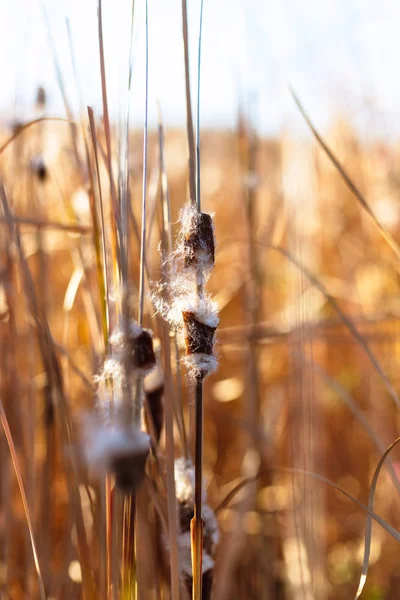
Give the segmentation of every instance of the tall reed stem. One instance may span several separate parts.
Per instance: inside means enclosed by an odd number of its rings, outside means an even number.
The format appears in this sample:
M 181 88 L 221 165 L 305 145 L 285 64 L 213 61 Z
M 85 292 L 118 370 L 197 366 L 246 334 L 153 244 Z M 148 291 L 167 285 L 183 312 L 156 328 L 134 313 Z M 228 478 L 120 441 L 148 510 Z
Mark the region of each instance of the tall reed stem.
M 193 592 L 193 600 L 201 600 L 202 596 L 202 564 L 203 542 L 202 500 L 203 480 L 202 474 L 203 466 L 203 430 L 204 414 L 203 391 L 203 377 L 201 376 L 196 380 L 195 395 L 195 461 L 195 492 L 194 517 L 191 525 L 192 535 L 192 543 L 194 547 L 194 553 L 192 549 Z
M 193 600 L 201 600 L 202 594 L 203 534 L 202 507 L 202 499 L 203 483 L 202 479 L 203 465 L 204 410 L 203 397 L 203 375 L 199 375 L 196 381 L 195 394 L 195 493 L 194 516 L 191 524 L 192 540 L 192 565 L 193 583 L 192 594 Z M 201 57 L 202 24 L 203 16 L 203 0 L 201 0 L 198 43 L 197 82 L 197 105 L 196 128 L 196 170 L 195 193 L 195 204 L 197 211 L 201 213 L 201 186 L 200 163 L 200 91 Z M 197 283 L 197 291 L 199 299 L 203 296 L 203 283 Z M 190 86 L 189 78 L 187 73 L 186 87 Z M 191 132 L 188 126 L 188 135 Z M 187 20 L 186 22 L 186 34 L 187 32 Z M 184 48 L 187 49 L 187 43 Z M 202 281 L 202 275 L 199 279 Z

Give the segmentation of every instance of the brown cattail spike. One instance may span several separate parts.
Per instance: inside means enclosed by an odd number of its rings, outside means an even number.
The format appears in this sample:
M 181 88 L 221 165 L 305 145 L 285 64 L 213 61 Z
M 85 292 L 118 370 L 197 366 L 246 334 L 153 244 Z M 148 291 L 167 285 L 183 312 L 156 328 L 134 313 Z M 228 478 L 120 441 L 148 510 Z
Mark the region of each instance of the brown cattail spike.
M 187 355 L 196 354 L 200 354 L 213 355 L 214 337 L 216 328 L 201 322 L 197 319 L 195 313 L 188 311 L 182 311 L 183 319 L 185 327 L 185 337 L 186 353 Z
M 153 346 L 153 340 L 151 335 L 147 330 L 142 330 L 138 336 L 132 339 L 133 360 L 135 368 L 146 370 L 152 369 L 156 363 L 156 358 Z
M 44 161 L 42 157 L 40 155 L 34 157 L 31 162 L 31 168 L 32 170 L 40 181 L 43 182 L 47 179 L 48 172 Z
M 135 453 L 126 451 L 126 452 L 121 451 L 119 454 L 115 454 L 112 459 L 111 468 L 115 475 L 116 481 L 116 485 L 123 491 L 127 493 L 132 493 L 140 484 L 144 478 L 145 466 L 148 456 L 148 449 Z
M 145 394 L 152 420 L 157 443 L 159 442 L 163 425 L 164 417 L 163 395 L 164 387 L 162 387 L 154 390 L 150 392 L 145 392 Z
M 38 110 L 41 110 L 45 108 L 46 104 L 46 92 L 44 87 L 40 86 L 39 86 L 37 90 L 36 97 L 36 106 Z
M 214 265 L 215 259 L 215 244 L 212 217 L 206 213 L 193 211 L 189 216 L 189 221 L 184 239 L 183 249 L 184 251 L 184 263 L 186 267 L 195 266 L 202 266 L 210 269 Z

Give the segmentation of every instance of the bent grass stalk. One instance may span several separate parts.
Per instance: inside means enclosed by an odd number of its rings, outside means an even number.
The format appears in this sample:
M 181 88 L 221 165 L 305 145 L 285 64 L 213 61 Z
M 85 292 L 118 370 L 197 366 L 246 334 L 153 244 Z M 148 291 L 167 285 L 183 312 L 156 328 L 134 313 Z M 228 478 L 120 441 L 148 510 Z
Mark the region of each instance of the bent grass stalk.
M 23 505 L 23 507 L 31 541 L 33 557 L 38 579 L 39 591 L 41 600 L 46 600 L 46 595 L 41 571 L 33 527 L 29 508 L 26 495 L 22 477 L 18 462 L 18 459 L 11 432 L 1 398 L 0 400 L 0 418 L 7 442 L 12 460 Z

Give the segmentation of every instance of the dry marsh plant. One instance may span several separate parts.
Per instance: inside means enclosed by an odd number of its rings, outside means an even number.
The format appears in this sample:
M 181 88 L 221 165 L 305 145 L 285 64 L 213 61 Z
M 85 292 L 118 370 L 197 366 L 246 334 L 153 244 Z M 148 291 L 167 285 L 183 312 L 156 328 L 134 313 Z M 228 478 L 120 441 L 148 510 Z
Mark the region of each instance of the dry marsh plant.
M 400 583 L 397 555 L 400 541 L 398 438 L 399 210 L 398 146 L 384 141 L 366 143 L 345 123 L 338 121 L 329 133 L 320 133 L 293 90 L 292 97 L 307 128 L 303 138 L 287 132 L 277 139 L 262 138 L 252 102 L 239 105 L 236 131 L 202 130 L 200 139 L 203 1 L 198 18 L 197 69 L 191 71 L 187 0 L 182 0 L 182 69 L 185 78 L 186 132 L 165 128 L 159 97 L 157 131 L 149 130 L 149 27 L 153 3 L 132 3 L 126 95 L 129 101 L 120 128 L 113 124 L 109 107 L 102 2 L 98 0 L 98 36 L 102 115 L 80 101 L 80 118 L 74 116 L 46 14 L 51 50 L 66 117 L 47 117 L 47 91 L 40 86 L 35 99 L 35 118 L 0 131 L 0 364 L 0 598 L 11 599 L 207 600 L 244 599 L 249 600 L 398 599 Z M 131 130 L 130 109 L 134 96 L 134 31 L 140 17 L 146 47 L 143 130 Z M 72 32 L 67 23 L 69 48 L 76 86 L 80 90 Z

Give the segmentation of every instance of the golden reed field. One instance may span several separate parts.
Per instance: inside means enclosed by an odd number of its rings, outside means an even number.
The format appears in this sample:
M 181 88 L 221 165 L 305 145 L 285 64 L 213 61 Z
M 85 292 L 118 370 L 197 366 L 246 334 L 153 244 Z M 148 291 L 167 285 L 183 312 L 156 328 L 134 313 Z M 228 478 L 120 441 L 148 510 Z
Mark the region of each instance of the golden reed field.
M 102 120 L 83 118 L 83 127 L 49 120 L 3 128 L 0 139 L 1 208 L 0 215 L 0 388 L 2 432 L 0 436 L 0 597 L 5 599 L 190 598 L 193 570 L 200 559 L 189 535 L 195 497 L 193 465 L 198 418 L 193 390 L 200 387 L 191 356 L 218 357 L 219 368 L 204 380 L 203 511 L 202 598 L 261 600 L 355 599 L 361 576 L 369 570 L 361 597 L 366 600 L 400 599 L 400 490 L 399 449 L 394 447 L 380 460 L 397 437 L 399 422 L 399 382 L 400 144 L 360 140 L 347 122 L 338 119 L 323 137 L 351 180 L 346 180 L 311 133 L 262 140 L 242 115 L 235 131 L 203 131 L 201 141 L 202 212 L 213 214 L 215 237 L 215 267 L 187 297 L 189 271 L 187 249 L 209 262 L 210 245 L 179 214 L 188 200 L 187 133 L 167 128 L 161 146 L 158 131 L 149 131 L 145 252 L 141 254 L 142 218 L 143 131 L 129 135 L 128 187 L 121 186 L 119 147 L 112 127 L 109 141 Z M 182 305 L 184 318 L 194 318 L 204 337 L 199 343 L 185 320 L 183 330 L 171 312 Z M 146 330 L 152 330 L 153 358 L 137 344 Z M 142 325 L 137 324 L 142 264 L 144 292 Z M 209 296 L 218 303 L 220 320 L 216 331 Z M 209 348 L 204 338 L 215 333 L 215 348 Z

